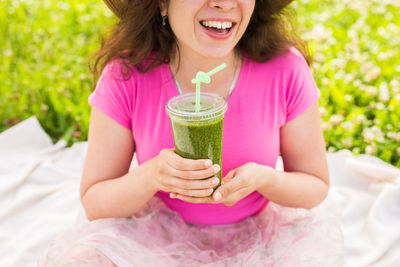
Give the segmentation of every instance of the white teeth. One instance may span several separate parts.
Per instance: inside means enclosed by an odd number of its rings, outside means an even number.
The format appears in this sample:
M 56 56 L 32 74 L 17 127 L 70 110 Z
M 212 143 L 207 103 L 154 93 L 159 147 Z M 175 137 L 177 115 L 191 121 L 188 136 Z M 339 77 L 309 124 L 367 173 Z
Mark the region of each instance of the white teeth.
M 212 21 L 202 21 L 201 24 L 207 27 L 212 27 L 220 29 L 227 29 L 231 28 L 233 23 L 232 22 L 228 22 Z

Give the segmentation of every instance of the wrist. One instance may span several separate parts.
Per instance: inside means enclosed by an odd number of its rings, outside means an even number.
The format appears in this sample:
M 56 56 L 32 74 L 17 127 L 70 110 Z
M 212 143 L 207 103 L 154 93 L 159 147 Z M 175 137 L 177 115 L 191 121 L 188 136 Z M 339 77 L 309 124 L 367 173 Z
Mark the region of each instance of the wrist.
M 280 172 L 269 166 L 263 165 L 259 165 L 257 173 L 259 174 L 258 177 L 259 181 L 258 183 L 259 185 L 257 190 L 259 191 L 266 192 L 276 187 L 278 183 L 280 175 Z
M 148 190 L 150 190 L 154 194 L 160 190 L 161 190 L 160 184 L 158 182 L 158 172 L 155 170 L 158 170 L 157 163 L 158 165 L 157 158 L 157 157 L 151 160 L 146 162 L 146 176 L 148 180 L 146 182 L 148 186 Z
M 153 172 L 154 168 L 151 163 L 152 159 L 138 166 L 136 169 L 132 170 L 130 174 L 131 178 L 136 179 L 133 177 L 140 177 L 139 185 L 143 190 L 143 191 L 154 195 L 159 189 L 157 185 L 155 177 L 155 173 Z

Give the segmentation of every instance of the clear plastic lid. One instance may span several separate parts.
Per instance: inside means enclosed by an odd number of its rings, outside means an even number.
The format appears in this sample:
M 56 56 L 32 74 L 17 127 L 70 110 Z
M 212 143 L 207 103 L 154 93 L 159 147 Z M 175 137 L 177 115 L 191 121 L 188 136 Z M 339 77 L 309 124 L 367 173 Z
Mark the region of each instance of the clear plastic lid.
M 172 98 L 167 102 L 166 107 L 166 111 L 171 118 L 184 120 L 187 121 L 201 121 L 216 118 L 223 116 L 227 109 L 227 103 L 225 98 L 215 93 L 201 92 L 200 95 L 200 110 L 196 113 L 196 104 L 195 106 L 196 93 L 186 93 L 178 95 Z

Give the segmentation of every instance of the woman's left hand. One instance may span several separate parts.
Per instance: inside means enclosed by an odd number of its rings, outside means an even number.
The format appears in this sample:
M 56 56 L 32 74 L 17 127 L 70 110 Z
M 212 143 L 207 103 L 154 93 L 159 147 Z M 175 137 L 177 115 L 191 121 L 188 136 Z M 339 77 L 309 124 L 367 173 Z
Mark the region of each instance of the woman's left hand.
M 258 164 L 254 163 L 247 163 L 231 171 L 222 179 L 221 185 L 213 194 L 213 198 L 216 203 L 222 203 L 227 206 L 231 206 L 235 204 L 239 201 L 247 196 L 257 190 L 267 182 L 271 176 L 265 174 L 264 170 L 273 171 L 273 169 L 267 166 L 262 166 Z
M 264 166 L 254 163 L 247 163 L 231 171 L 222 179 L 221 186 L 217 188 L 215 192 L 209 197 L 198 198 L 181 195 L 176 195 L 177 198 L 190 203 L 221 203 L 227 206 L 232 206 L 245 197 L 267 184 L 271 184 L 271 179 L 273 179 L 273 173 L 275 171 L 272 167 Z

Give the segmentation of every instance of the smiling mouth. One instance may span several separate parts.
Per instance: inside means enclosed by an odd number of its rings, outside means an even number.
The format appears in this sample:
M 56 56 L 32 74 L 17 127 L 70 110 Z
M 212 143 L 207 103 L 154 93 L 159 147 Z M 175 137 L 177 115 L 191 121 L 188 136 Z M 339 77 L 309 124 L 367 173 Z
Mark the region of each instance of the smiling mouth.
M 202 27 L 206 28 L 206 29 L 211 31 L 217 34 L 225 34 L 229 33 L 232 28 L 234 27 L 235 23 L 231 22 L 212 21 L 201 21 L 200 23 Z

